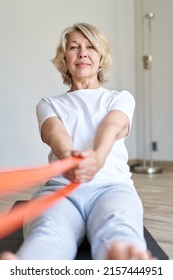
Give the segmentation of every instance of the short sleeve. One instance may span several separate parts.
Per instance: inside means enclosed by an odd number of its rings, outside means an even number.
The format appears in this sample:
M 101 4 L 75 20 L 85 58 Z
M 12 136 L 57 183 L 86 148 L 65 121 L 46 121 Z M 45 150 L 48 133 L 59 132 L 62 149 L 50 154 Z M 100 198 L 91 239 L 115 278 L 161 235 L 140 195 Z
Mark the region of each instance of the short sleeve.
M 50 100 L 48 98 L 44 98 L 37 104 L 36 108 L 36 112 L 38 123 L 39 129 L 41 132 L 41 127 L 45 120 L 51 117 L 57 116 L 57 114 L 54 110 L 54 109 L 51 104 Z
M 125 113 L 127 116 L 129 120 L 130 128 L 131 126 L 132 120 L 135 107 L 135 100 L 133 96 L 127 91 L 124 90 L 120 92 L 116 92 L 115 90 L 115 93 L 109 105 L 108 111 L 115 110 L 119 110 Z

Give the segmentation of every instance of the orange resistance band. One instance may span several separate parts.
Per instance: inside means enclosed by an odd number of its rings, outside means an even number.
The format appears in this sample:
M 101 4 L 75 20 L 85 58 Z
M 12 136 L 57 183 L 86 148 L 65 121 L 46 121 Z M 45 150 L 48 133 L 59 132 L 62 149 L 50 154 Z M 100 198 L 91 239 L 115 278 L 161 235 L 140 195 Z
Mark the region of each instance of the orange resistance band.
M 62 174 L 75 166 L 81 161 L 81 158 L 74 157 L 70 157 L 65 159 L 64 159 L 53 162 L 48 165 L 45 165 L 33 168 L 14 169 L 6 170 L 1 170 L 0 173 L 0 196 L 8 195 L 9 194 L 20 190 L 29 187 L 37 186 L 44 182 L 48 181 L 50 179 L 55 176 Z
M 50 164 L 34 168 L 18 169 L 13 169 L 0 172 L 0 195 L 6 195 L 19 190 L 23 188 L 30 187 L 41 183 L 50 179 L 54 176 L 59 175 L 63 173 L 77 165 L 81 159 L 74 157 L 69 157 L 69 158 L 57 161 Z M 52 205 L 60 199 L 68 195 L 80 185 L 76 183 L 72 183 L 50 195 L 46 195 L 31 201 L 26 205 L 26 203 L 22 203 L 14 207 L 12 211 L 3 213 L 0 213 L 0 238 L 2 238 L 23 226 L 23 222 L 27 223 L 39 216 L 39 215 L 45 211 Z
M 72 183 L 50 195 L 46 195 L 36 199 L 29 202 L 24 202 L 20 204 L 15 206 L 13 210 L 8 213 L 1 213 L 0 216 L 0 238 L 4 238 L 7 235 L 11 233 L 21 227 L 22 227 L 23 223 L 27 223 L 36 218 L 50 207 L 60 199 L 68 195 L 69 194 L 79 186 L 80 185 L 76 183 Z

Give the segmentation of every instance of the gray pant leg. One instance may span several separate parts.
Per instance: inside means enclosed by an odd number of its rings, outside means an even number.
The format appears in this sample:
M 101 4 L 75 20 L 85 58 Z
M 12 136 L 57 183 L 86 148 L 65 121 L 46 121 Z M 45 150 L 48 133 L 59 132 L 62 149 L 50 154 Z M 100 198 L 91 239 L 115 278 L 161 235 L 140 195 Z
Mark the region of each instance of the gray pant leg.
M 146 249 L 146 245 L 143 234 L 143 210 L 141 202 L 133 186 L 126 186 L 121 185 L 117 186 L 110 186 L 107 190 L 102 193 L 92 209 L 88 219 L 87 226 L 87 231 L 88 237 L 91 243 L 92 251 L 92 255 L 93 259 L 106 259 L 106 255 L 107 251 L 111 244 L 117 241 L 123 241 L 124 243 L 137 245 L 140 249 L 144 250 Z
M 37 219 L 30 224 L 25 228 L 25 240 L 21 247 L 17 253 L 19 259 L 59 259 L 74 259 L 76 255 L 78 245 L 82 239 L 85 233 L 85 227 L 83 219 L 81 215 L 77 209 L 72 202 L 67 199 L 63 199 L 49 209 Z

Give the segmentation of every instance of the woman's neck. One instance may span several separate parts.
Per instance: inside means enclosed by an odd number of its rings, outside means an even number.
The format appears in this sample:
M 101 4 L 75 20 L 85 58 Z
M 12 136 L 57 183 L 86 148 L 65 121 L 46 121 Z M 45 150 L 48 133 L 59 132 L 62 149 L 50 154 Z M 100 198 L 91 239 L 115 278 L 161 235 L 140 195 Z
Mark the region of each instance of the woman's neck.
M 79 80 L 81 81 L 73 82 L 69 91 L 69 92 L 82 89 L 95 89 L 100 88 L 100 83 L 97 81 L 93 83 L 91 81 L 87 82 L 86 80 Z

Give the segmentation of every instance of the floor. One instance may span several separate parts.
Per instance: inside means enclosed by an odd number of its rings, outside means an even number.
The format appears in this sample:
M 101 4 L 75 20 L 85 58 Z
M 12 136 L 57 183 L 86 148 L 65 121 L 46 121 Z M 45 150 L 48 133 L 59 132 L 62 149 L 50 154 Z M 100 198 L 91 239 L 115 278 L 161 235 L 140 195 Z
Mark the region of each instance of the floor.
M 133 173 L 133 177 L 137 191 L 142 200 L 144 208 L 144 223 L 146 227 L 150 232 L 164 251 L 166 252 L 170 259 L 173 259 L 173 166 L 165 166 L 162 173 L 150 175 Z
M 158 174 L 152 175 L 133 173 L 132 177 L 133 177 L 137 191 L 142 200 L 144 208 L 144 225 L 150 232 L 159 244 L 169 257 L 171 259 L 173 259 L 173 202 L 173 167 L 165 166 L 162 173 Z M 29 199 L 36 188 L 33 188 L 16 194 L 9 197 L 0 198 L 0 211 L 7 210 L 11 207 L 16 200 Z

